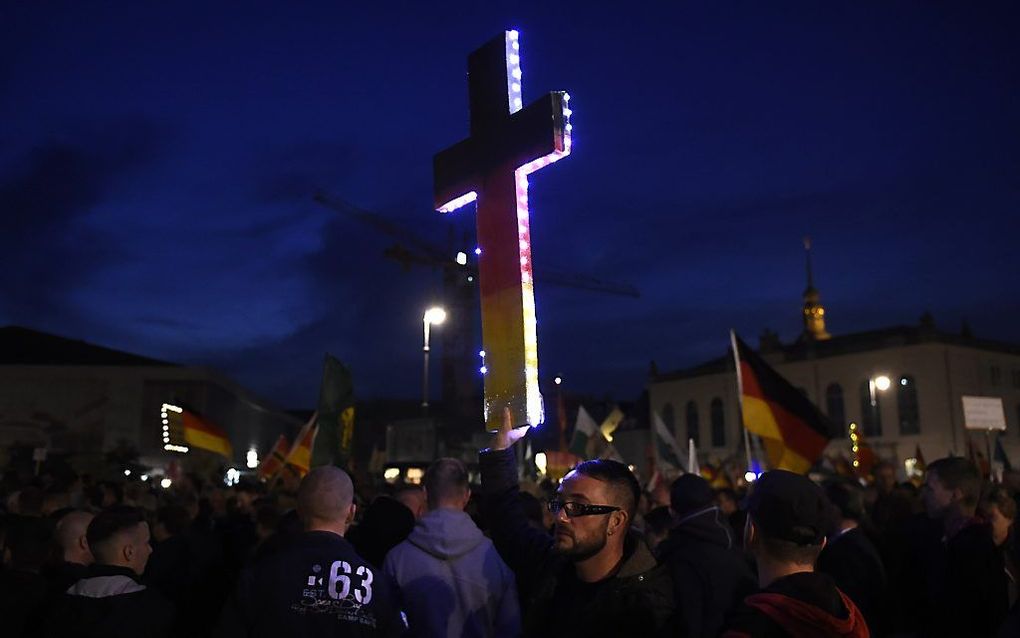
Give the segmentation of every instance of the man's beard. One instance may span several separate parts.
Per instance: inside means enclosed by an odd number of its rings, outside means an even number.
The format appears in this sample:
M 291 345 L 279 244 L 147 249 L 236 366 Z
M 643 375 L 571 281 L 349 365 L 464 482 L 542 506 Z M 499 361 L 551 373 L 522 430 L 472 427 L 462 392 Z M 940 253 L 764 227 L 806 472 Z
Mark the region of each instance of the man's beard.
M 585 542 L 579 542 L 575 536 L 570 532 L 566 531 L 566 535 L 572 542 L 566 547 L 561 547 L 557 539 L 554 543 L 554 551 L 559 554 L 566 557 L 575 562 L 583 561 L 599 553 L 606 546 L 607 540 L 607 535 L 603 534 L 596 538 L 589 539 Z

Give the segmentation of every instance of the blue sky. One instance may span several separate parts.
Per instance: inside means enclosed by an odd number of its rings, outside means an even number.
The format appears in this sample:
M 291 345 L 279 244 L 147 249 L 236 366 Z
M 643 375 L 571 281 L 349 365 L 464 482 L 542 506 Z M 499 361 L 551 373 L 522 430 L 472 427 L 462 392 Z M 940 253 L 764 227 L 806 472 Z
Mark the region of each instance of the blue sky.
M 639 300 L 554 288 L 537 288 L 542 376 L 562 373 L 573 390 L 628 399 L 641 390 L 650 359 L 666 370 L 724 353 L 730 326 L 750 340 L 768 326 L 790 340 L 798 334 L 804 234 L 814 237 L 816 277 L 834 334 L 913 322 L 927 309 L 946 330 L 957 330 L 965 317 L 979 336 L 1020 342 L 1016 219 L 1020 210 L 1020 13 L 1014 4 L 746 2 L 625 5 L 613 3 L 376 3 L 351 9 L 343 3 L 212 3 L 10 3 L 0 10 L 0 245 L 0 324 L 23 325 L 170 360 L 215 366 L 280 405 L 300 408 L 316 401 L 322 353 L 329 350 L 351 366 L 359 396 L 415 397 L 420 385 L 421 311 L 439 294 L 439 273 L 404 270 L 381 255 L 392 241 L 311 201 L 318 187 L 408 226 L 443 246 L 449 233 L 473 232 L 473 211 L 443 217 L 431 211 L 431 155 L 467 135 L 466 55 L 505 27 L 521 29 L 525 101 L 561 88 L 572 93 L 574 154 L 531 178 L 534 265 L 635 284 L 643 293 Z

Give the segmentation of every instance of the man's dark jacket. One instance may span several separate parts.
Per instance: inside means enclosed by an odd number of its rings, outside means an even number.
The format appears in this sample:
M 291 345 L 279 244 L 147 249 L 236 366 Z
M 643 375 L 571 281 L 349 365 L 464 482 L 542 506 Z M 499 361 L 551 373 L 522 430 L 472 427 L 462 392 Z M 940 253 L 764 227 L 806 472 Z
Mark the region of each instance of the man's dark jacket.
M 816 572 L 800 572 L 778 579 L 760 592 L 748 596 L 726 624 L 726 629 L 722 634 L 722 638 L 869 638 L 870 632 L 863 616 L 849 597 L 842 593 L 828 575 Z
M 359 556 L 349 542 L 337 534 L 325 531 L 308 531 L 295 535 L 292 542 L 274 553 L 269 554 L 242 572 L 235 594 L 224 609 L 216 635 L 227 637 L 277 638 L 281 636 L 322 638 L 400 636 L 405 628 L 398 605 L 397 592 L 389 577 Z
M 515 457 L 513 449 L 499 451 L 487 450 L 480 454 L 484 509 L 497 550 L 516 576 L 521 587 L 524 636 L 540 638 L 548 635 L 594 638 L 602 636 L 655 636 L 666 632 L 673 612 L 673 593 L 668 571 L 657 563 L 644 542 L 632 534 L 628 535 L 623 561 L 614 575 L 599 584 L 580 583 L 576 577 L 575 567 L 569 559 L 554 552 L 553 537 L 529 524 L 520 500 Z
M 127 568 L 105 565 L 93 565 L 88 568 L 87 576 L 70 587 L 47 616 L 45 635 L 54 638 L 117 638 L 122 637 L 153 638 L 169 636 L 175 616 L 174 606 L 156 591 L 139 583 L 133 571 Z
M 872 632 L 876 633 L 887 625 L 884 620 L 888 586 L 886 573 L 878 551 L 860 528 L 853 528 L 829 540 L 820 555 L 817 564 L 817 570 L 831 576 L 840 590 L 852 599 L 864 616 Z
M 722 627 L 727 614 L 733 611 L 745 597 L 757 590 L 757 580 L 744 553 L 734 547 L 733 534 L 725 518 L 715 506 L 684 516 L 657 549 L 659 560 L 668 566 L 672 577 L 676 604 L 676 625 L 679 629 L 677 635 L 692 637 L 716 637 Z
M 940 596 L 936 603 L 936 616 L 940 621 L 933 634 L 947 636 L 960 636 L 965 635 L 975 638 L 995 635 L 1008 614 L 1008 581 L 1002 556 L 994 545 L 990 526 L 975 519 L 945 542 L 945 576 Z

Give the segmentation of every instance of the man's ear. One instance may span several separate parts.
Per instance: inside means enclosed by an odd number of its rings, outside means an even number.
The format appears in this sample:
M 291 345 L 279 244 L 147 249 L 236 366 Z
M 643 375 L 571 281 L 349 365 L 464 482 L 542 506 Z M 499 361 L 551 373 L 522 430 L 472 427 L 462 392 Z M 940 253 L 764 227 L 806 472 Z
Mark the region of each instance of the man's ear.
M 758 535 L 757 528 L 752 518 L 748 516 L 745 521 L 744 534 L 744 547 L 749 549 L 756 540 Z
M 617 510 L 610 514 L 607 533 L 610 535 L 621 534 L 625 531 L 629 516 L 625 510 Z
M 79 537 L 78 542 L 79 548 L 84 551 L 91 551 L 87 539 L 88 538 L 84 534 Z
M 122 546 L 121 552 L 124 559 L 126 563 L 131 563 L 135 553 L 135 548 L 133 543 L 127 543 Z
M 352 502 L 349 508 L 346 520 L 346 524 L 349 525 L 354 522 L 357 507 L 355 503 Z

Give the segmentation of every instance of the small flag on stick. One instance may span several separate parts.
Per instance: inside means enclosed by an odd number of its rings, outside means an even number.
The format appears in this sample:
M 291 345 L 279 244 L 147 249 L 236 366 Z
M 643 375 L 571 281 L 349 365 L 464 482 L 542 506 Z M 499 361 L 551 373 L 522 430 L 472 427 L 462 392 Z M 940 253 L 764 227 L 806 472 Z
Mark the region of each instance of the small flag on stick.
M 267 455 L 262 461 L 259 466 L 257 472 L 258 477 L 264 481 L 269 481 L 273 479 L 279 471 L 283 468 L 287 453 L 289 449 L 289 444 L 285 436 L 281 434 Z

